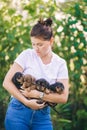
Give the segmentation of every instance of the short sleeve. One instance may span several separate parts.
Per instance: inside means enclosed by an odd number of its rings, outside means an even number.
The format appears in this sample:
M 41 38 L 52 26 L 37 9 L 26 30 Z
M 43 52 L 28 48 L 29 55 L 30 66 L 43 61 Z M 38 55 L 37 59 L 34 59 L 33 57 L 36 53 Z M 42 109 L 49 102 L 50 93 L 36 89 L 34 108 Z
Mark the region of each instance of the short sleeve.
M 68 79 L 69 78 L 68 74 L 68 70 L 67 65 L 65 60 L 61 65 L 60 63 L 59 70 L 57 75 L 57 79 Z
M 23 52 L 21 52 L 17 58 L 16 58 L 14 62 L 18 63 L 23 69 L 26 67 L 27 56 L 26 55 L 24 50 Z

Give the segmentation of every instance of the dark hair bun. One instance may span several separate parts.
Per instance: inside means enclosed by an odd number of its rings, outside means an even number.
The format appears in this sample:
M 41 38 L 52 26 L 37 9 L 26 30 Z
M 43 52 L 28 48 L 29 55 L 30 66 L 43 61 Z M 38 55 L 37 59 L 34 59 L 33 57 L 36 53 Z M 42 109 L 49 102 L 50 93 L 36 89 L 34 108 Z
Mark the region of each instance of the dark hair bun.
M 52 24 L 52 20 L 53 19 L 49 18 L 48 19 L 44 21 L 46 26 L 51 26 Z
M 52 25 L 52 20 L 53 19 L 49 18 L 44 21 L 41 17 L 40 20 L 37 22 L 43 25 L 50 26 Z

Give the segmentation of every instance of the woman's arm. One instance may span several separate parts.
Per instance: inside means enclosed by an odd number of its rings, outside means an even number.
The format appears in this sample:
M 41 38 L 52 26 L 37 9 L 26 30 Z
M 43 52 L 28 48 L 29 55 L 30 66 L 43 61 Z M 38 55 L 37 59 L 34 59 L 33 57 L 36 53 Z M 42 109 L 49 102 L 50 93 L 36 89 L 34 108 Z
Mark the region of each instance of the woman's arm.
M 18 64 L 16 63 L 15 62 L 9 70 L 5 77 L 4 81 L 3 82 L 3 87 L 12 95 L 21 102 L 27 106 L 33 109 L 37 109 L 43 107 L 44 105 L 45 104 L 40 104 L 40 105 L 35 102 L 38 100 L 29 100 L 22 95 L 21 93 L 12 82 L 12 78 L 15 73 L 18 72 L 23 72 L 23 68 Z
M 20 66 L 16 63 L 14 63 L 11 67 L 7 73 L 3 82 L 3 87 L 12 95 L 16 98 L 23 103 L 27 102 L 26 101 L 26 99 L 15 86 L 12 82 L 12 78 L 15 73 L 18 72 L 22 72 L 23 70 L 21 66 Z

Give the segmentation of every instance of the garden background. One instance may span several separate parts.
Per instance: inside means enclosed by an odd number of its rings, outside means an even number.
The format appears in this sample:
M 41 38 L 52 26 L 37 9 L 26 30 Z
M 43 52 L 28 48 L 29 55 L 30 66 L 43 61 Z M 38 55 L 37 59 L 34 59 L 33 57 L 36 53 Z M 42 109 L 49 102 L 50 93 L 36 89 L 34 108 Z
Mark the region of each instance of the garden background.
M 67 62 L 69 73 L 69 80 L 70 92 L 68 102 L 65 104 L 58 104 L 56 108 L 61 114 L 62 115 L 57 115 L 55 111 L 51 109 L 52 121 L 53 119 L 54 130 L 87 130 L 87 0 L 67 0 L 64 2 L 63 0 L 57 1 L 59 0 L 0 0 L 0 72 L 0 126 L 0 130 L 4 130 L 4 119 L 7 106 L 10 98 L 10 94 L 2 87 L 2 83 L 5 76 L 5 75 L 12 64 L 14 60 L 20 52 L 27 48 L 31 48 L 31 43 L 29 33 L 32 26 L 37 22 L 38 18 L 42 17 L 45 18 L 50 17 L 52 18 L 54 23 L 53 26 L 54 31 L 55 43 L 53 48 L 54 52 L 64 58 Z

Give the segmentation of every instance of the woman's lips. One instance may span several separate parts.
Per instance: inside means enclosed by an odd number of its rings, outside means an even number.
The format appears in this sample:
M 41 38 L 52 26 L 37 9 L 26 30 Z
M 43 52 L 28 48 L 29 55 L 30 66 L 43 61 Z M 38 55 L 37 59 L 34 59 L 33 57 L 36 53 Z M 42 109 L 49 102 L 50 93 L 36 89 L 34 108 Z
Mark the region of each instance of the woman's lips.
M 40 54 L 40 52 L 38 51 L 35 52 L 38 54 Z

